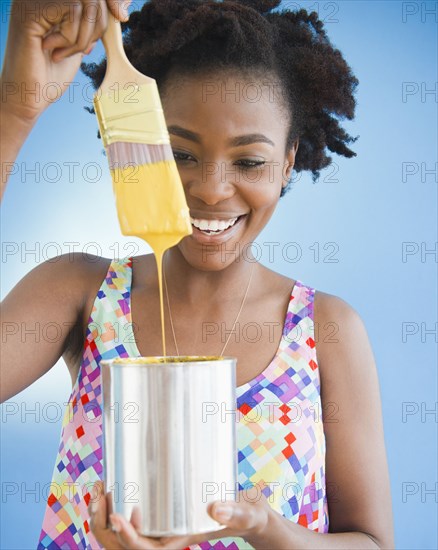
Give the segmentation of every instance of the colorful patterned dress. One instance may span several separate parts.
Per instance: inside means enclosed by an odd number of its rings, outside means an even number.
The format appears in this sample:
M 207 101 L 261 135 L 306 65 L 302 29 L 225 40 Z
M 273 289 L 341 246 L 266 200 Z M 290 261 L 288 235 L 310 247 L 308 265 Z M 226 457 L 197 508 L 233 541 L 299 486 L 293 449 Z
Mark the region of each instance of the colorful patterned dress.
M 328 511 L 325 481 L 325 456 L 326 446 L 321 413 L 320 384 L 314 337 L 313 304 L 315 290 L 298 280 L 292 290 L 280 345 L 274 358 L 264 371 L 251 381 L 237 388 L 237 442 L 239 491 L 257 484 L 273 509 L 288 519 L 312 530 L 324 533 L 328 532 Z M 140 357 L 133 334 L 130 304 L 132 272 L 132 258 L 112 261 L 94 302 L 88 325 L 80 370 L 64 414 L 59 450 L 56 458 L 51 486 L 37 549 L 87 549 L 97 550 L 101 547 L 89 529 L 88 505 L 93 482 L 103 478 L 101 403 L 102 399 L 100 360 L 118 357 Z M 242 538 L 225 537 L 190 546 L 190 550 L 225 549 L 235 550 L 253 547 Z

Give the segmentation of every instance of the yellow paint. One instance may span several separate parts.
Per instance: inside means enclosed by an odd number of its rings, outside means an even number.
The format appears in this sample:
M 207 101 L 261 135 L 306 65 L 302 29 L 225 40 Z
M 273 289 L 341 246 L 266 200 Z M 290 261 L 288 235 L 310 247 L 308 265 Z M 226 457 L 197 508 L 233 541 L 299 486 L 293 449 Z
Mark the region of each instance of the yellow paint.
M 132 358 L 116 358 L 113 362 L 113 364 L 120 364 L 124 365 L 137 364 L 145 364 L 168 363 L 191 362 L 214 361 L 223 358 L 220 356 L 190 356 L 166 357 L 148 356 L 150 357 Z
M 98 119 L 101 137 L 105 147 L 112 143 L 125 142 L 152 144 L 169 144 L 170 142 L 157 85 L 154 81 L 140 86 L 134 82 L 120 83 L 115 83 L 108 91 L 96 93 L 93 100 L 94 108 Z
M 162 260 L 165 251 L 179 242 L 183 237 L 192 233 L 188 207 L 185 198 L 183 187 L 175 161 L 171 160 L 137 166 L 111 169 L 119 223 L 123 234 L 144 239 L 152 248 L 156 259 L 158 272 L 163 354 L 166 357 L 162 279 Z M 93 100 L 101 136 L 105 147 L 118 143 L 140 143 L 146 145 L 171 145 L 156 80 L 150 79 L 147 83 L 139 85 L 135 82 L 115 83 L 103 92 L 100 87 Z
M 113 185 L 119 222 L 123 234 L 142 238 L 152 247 L 156 259 L 158 274 L 162 338 L 163 356 L 166 357 L 162 275 L 162 261 L 164 253 L 167 249 L 177 244 L 183 237 L 192 233 L 189 211 L 186 201 L 183 188 L 175 161 L 163 161 L 139 166 L 130 166 L 123 169 L 118 168 L 111 171 Z

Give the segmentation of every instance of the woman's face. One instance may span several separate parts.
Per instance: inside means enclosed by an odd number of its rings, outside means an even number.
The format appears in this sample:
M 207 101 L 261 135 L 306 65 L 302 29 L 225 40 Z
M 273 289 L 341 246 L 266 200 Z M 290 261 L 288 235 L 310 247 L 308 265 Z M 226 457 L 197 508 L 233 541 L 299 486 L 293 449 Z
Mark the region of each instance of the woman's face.
M 181 240 L 178 246 L 186 261 L 195 268 L 206 271 L 221 270 L 240 258 L 250 258 L 250 246 L 270 219 L 278 202 L 282 187 L 286 187 L 295 159 L 296 145 L 285 155 L 288 121 L 279 101 L 274 84 L 229 75 L 223 79 L 216 75 L 212 78 L 202 77 L 179 80 L 179 86 L 172 85 L 163 95 L 163 108 L 178 169 L 183 183 L 192 221 L 193 233 Z

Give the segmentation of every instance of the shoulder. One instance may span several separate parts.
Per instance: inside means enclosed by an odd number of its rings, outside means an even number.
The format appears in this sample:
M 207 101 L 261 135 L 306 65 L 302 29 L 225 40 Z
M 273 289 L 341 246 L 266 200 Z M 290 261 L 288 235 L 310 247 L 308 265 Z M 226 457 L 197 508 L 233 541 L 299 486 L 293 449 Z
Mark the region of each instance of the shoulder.
M 71 298 L 85 296 L 90 285 L 93 281 L 101 276 L 103 277 L 111 262 L 109 259 L 88 254 L 76 253 L 67 253 L 46 260 L 30 270 L 17 285 L 26 285 L 31 284 L 42 292 L 55 292 L 62 293 L 63 296 Z
M 112 260 L 107 258 L 90 254 L 76 253 L 67 253 L 47 261 L 39 266 L 48 291 L 56 290 L 73 304 L 77 313 L 75 327 L 79 329 L 81 333 L 85 334 L 88 318 L 98 291 L 111 264 Z M 74 354 L 81 350 L 82 342 L 78 339 L 71 339 L 72 343 L 77 341 L 78 349 L 70 349 L 65 351 Z
M 88 254 L 77 253 L 75 254 L 65 254 L 59 258 L 59 269 L 70 283 L 76 286 L 76 292 L 82 296 L 83 302 L 83 308 L 84 319 L 87 320 L 95 298 L 113 260 L 105 257 Z
M 48 274 L 56 272 L 65 274 L 68 277 L 74 277 L 82 274 L 91 273 L 99 269 L 99 266 L 103 267 L 105 265 L 109 266 L 112 260 L 107 258 L 90 254 L 86 254 L 78 252 L 74 252 L 70 253 L 66 253 L 46 260 L 31 270 L 35 272 L 40 271 L 44 271 Z
M 257 263 L 259 272 L 258 279 L 253 281 L 253 286 L 257 288 L 259 292 L 257 299 L 261 299 L 263 297 L 275 295 L 284 300 L 285 295 L 289 301 L 291 292 L 297 281 L 270 269 L 261 263 Z
M 102 281 L 110 265 L 112 260 L 107 258 L 90 254 L 78 253 L 66 253 L 46 261 L 38 267 L 43 272 L 54 282 L 56 282 L 66 287 L 70 287 L 73 292 L 87 294 L 90 287 L 93 287 L 94 282 L 98 280 Z
M 364 320 L 353 306 L 338 296 L 315 290 L 314 301 L 315 346 L 321 381 L 321 395 L 328 401 L 335 397 L 337 401 L 342 397 L 339 393 L 343 389 L 348 392 L 354 388 L 340 383 L 340 379 L 354 381 L 359 385 L 367 378 L 376 378 L 376 367 L 373 353 Z
M 355 318 L 360 319 L 358 312 L 346 301 L 337 295 L 326 293 L 319 290 L 315 289 L 314 294 L 314 308 L 315 314 L 323 320 L 329 321 L 329 319 L 341 321 L 348 321 L 355 317 Z
M 70 344 L 64 351 L 64 357 L 71 367 L 80 357 L 89 317 L 94 301 L 111 264 L 113 260 L 103 257 L 90 254 L 75 253 L 73 254 L 64 254 L 39 266 L 44 277 L 48 288 L 52 289 L 65 301 L 69 301 L 76 310 L 76 320 L 72 329 L 82 336 L 69 339 Z
M 364 336 L 366 331 L 364 322 L 360 315 L 354 307 L 339 296 L 315 290 L 314 295 L 314 315 L 316 338 L 320 345 L 320 348 L 326 348 L 325 344 L 334 344 L 347 345 L 351 338 L 353 344 L 356 340 L 355 336 L 360 338 Z M 330 337 L 327 333 L 330 332 Z

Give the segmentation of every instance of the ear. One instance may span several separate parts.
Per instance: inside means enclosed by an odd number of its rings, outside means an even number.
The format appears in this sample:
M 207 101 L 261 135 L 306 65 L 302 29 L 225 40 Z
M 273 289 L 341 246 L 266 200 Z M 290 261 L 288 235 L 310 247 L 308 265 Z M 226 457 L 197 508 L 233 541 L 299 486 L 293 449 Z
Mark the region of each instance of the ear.
M 288 150 L 285 161 L 285 169 L 283 173 L 283 177 L 282 188 L 286 187 L 291 176 L 292 171 L 295 164 L 295 160 L 299 145 L 299 137 L 293 143 L 291 148 Z

